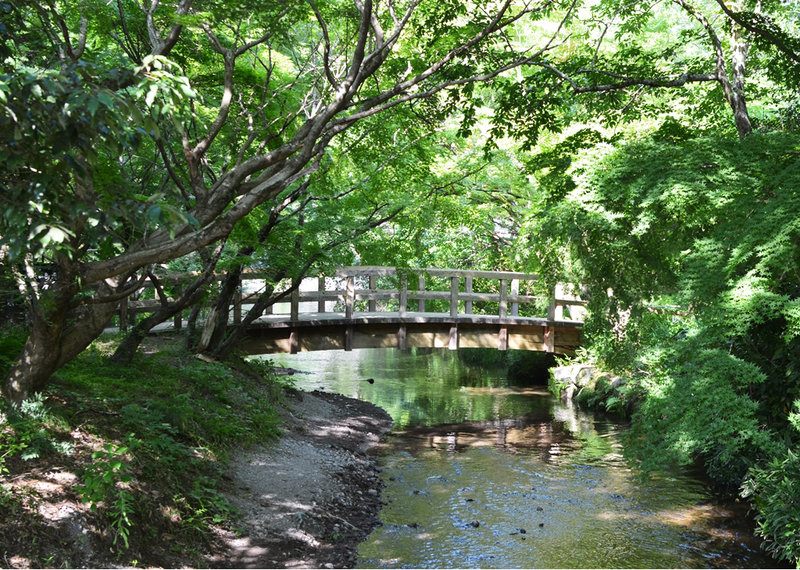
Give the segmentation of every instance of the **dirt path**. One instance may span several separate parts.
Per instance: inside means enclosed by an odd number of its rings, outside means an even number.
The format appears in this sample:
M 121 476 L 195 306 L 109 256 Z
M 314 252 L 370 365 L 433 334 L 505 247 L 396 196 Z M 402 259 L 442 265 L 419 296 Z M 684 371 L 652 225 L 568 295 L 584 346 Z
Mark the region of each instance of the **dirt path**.
M 380 494 L 383 484 L 373 460 L 365 454 L 391 428 L 391 419 L 385 411 L 369 403 L 333 394 L 315 391 L 310 393 L 293 392 L 286 420 L 286 433 L 276 445 L 254 448 L 235 456 L 227 472 L 231 482 L 227 497 L 240 511 L 243 536 L 221 536 L 228 549 L 210 562 L 213 566 L 255 568 L 331 568 L 354 567 L 357 546 L 380 521 L 377 516 L 381 506 Z

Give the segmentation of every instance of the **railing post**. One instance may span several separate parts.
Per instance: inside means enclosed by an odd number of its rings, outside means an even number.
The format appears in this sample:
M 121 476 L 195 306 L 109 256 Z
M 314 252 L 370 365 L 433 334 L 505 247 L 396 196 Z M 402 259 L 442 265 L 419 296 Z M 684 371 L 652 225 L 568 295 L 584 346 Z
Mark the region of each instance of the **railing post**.
M 458 314 L 458 297 L 459 277 L 455 276 L 451 277 L 450 298 L 450 316 L 455 318 Z
M 554 288 L 553 305 L 553 320 L 563 320 L 563 312 L 564 308 L 563 304 L 559 303 L 560 300 L 563 300 L 564 292 L 564 287 L 562 283 L 557 283 Z
M 345 306 L 346 310 L 345 315 L 347 319 L 353 319 L 354 301 L 354 295 L 355 297 L 354 288 L 354 275 L 348 275 L 346 279 L 346 287 Z
M 465 293 L 470 294 L 473 292 L 473 277 L 465 277 Z M 472 314 L 473 306 L 473 302 L 470 300 L 465 300 L 465 314 Z
M 511 279 L 511 296 L 519 296 L 519 279 Z M 519 303 L 512 300 L 511 307 L 511 315 L 515 317 L 519 316 Z
M 508 293 L 507 289 L 508 283 L 508 279 L 500 279 L 500 291 L 499 314 L 500 318 L 507 318 L 507 307 L 508 303 L 507 299 Z
M 418 293 L 424 293 L 425 289 L 425 279 L 424 275 L 420 275 L 418 279 Z M 425 312 L 425 303 L 424 299 L 418 299 L 418 312 Z
M 324 293 L 326 285 L 326 279 L 324 275 L 323 276 L 319 276 L 318 281 L 318 291 L 320 294 Z M 318 312 L 322 313 L 326 312 L 325 300 L 321 298 L 318 302 Z
M 407 316 L 408 289 L 407 275 L 401 275 L 400 278 L 399 305 L 398 313 L 401 318 Z
M 376 291 L 377 285 L 376 286 L 377 281 L 377 277 L 374 275 L 369 275 L 369 290 L 371 295 Z M 368 302 L 368 311 L 373 312 L 377 312 L 377 300 L 371 297 Z
M 290 307 L 291 317 L 290 317 L 293 322 L 299 320 L 299 284 L 298 287 L 293 290 L 291 294 L 291 303 Z

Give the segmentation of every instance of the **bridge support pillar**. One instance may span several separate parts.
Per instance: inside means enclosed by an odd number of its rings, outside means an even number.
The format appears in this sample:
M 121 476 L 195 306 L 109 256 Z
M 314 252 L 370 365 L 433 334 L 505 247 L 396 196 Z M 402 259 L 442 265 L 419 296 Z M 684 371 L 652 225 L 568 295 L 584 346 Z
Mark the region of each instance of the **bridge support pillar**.
M 345 328 L 344 349 L 346 351 L 353 351 L 353 337 L 354 333 L 352 324 Z
M 545 328 L 545 342 L 546 352 L 555 353 L 555 327 L 549 326 Z
M 450 328 L 449 335 L 449 339 L 448 346 L 449 350 L 458 350 L 458 324 L 453 324 Z
M 398 329 L 397 338 L 397 347 L 401 350 L 405 350 L 407 346 L 407 329 L 406 325 L 400 325 Z
M 298 332 L 294 330 L 290 333 L 289 342 L 290 354 L 297 354 L 299 345 Z
M 508 326 L 500 326 L 497 339 L 497 349 L 501 351 L 506 351 L 508 348 Z

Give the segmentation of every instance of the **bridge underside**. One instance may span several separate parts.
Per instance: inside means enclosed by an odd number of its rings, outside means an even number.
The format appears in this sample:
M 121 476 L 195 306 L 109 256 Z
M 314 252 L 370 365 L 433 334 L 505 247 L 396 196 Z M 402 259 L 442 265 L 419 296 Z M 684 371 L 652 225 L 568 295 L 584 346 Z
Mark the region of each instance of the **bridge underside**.
M 536 324 L 530 323 L 520 324 L 520 319 L 502 321 L 498 319 L 436 319 L 440 322 L 414 322 L 410 319 L 383 319 L 378 322 L 373 322 L 367 319 L 355 319 L 349 322 L 296 321 L 292 322 L 263 322 L 256 324 L 249 329 L 247 338 L 238 347 L 249 354 L 292 353 L 325 350 L 348 350 L 368 348 L 398 348 L 402 349 L 414 347 L 461 349 L 468 348 L 492 348 L 502 350 L 510 349 L 547 352 L 572 355 L 581 341 L 581 330 L 578 324 L 538 320 Z

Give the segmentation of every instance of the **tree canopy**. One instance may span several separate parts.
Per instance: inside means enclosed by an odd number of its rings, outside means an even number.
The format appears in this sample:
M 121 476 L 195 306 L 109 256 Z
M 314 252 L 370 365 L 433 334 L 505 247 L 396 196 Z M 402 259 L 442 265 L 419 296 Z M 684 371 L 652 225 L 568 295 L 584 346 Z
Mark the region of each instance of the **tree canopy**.
M 182 311 L 209 308 L 207 345 L 191 347 L 224 358 L 246 326 L 228 327 L 227 309 L 245 269 L 256 268 L 268 275 L 250 320 L 314 272 L 340 264 L 429 265 L 536 272 L 547 287 L 561 281 L 580 285 L 590 298 L 583 356 L 627 377 L 622 396 L 638 404 L 629 448 L 650 468 L 666 461 L 700 461 L 720 487 L 745 488 L 760 507 L 759 523 L 777 555 L 797 560 L 800 552 L 787 538 L 800 512 L 783 512 L 771 498 L 789 492 L 780 482 L 799 471 L 792 448 L 800 439 L 800 366 L 798 122 L 800 47 L 796 6 L 776 0 L 677 0 L 642 3 L 613 0 L 306 0 L 222 3 L 215 0 L 150 1 L 8 0 L 0 3 L 0 285 L 17 287 L 30 337 L 4 381 L 3 396 L 17 402 L 44 386 L 52 374 L 96 339 L 122 300 L 150 279 L 163 307 L 138 323 L 113 358 L 126 362 L 150 327 Z M 165 272 L 180 269 L 198 272 L 180 291 L 159 282 Z M 212 286 L 214 272 L 225 272 L 224 282 Z

